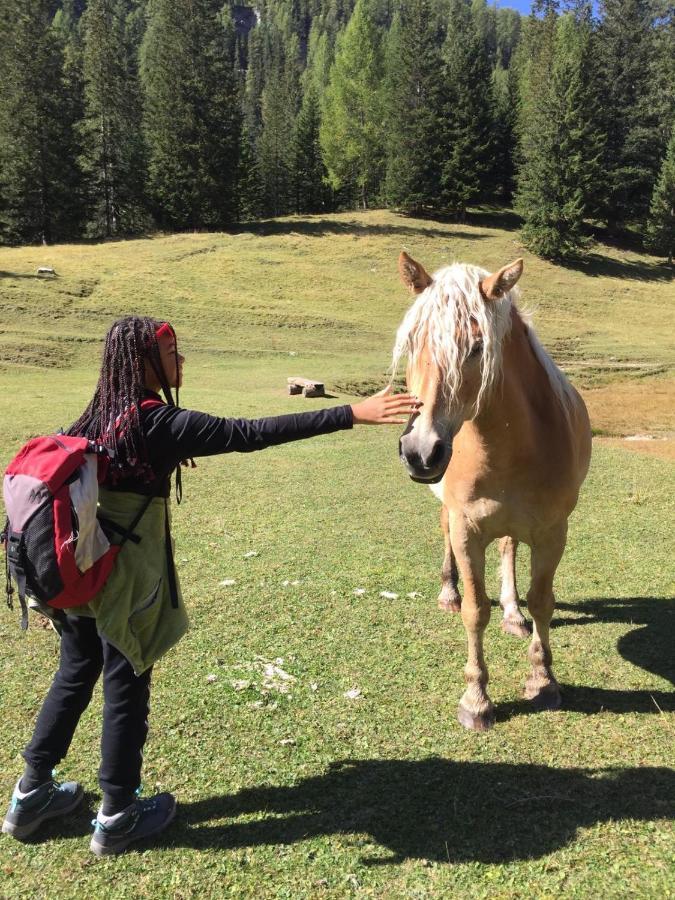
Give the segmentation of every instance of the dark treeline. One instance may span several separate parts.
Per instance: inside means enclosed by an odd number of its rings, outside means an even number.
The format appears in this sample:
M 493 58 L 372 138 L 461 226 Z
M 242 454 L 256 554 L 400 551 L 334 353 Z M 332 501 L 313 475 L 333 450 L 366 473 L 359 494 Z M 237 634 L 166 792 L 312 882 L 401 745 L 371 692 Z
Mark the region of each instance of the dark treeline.
M 0 11 L 0 242 L 48 242 L 138 234 L 151 229 L 218 229 L 258 217 L 382 205 L 421 215 L 465 216 L 468 207 L 484 203 L 514 206 L 524 219 L 523 239 L 536 254 L 560 258 L 583 249 L 592 226 L 604 225 L 611 233 L 638 232 L 647 247 L 672 258 L 675 241 L 675 13 L 671 0 L 601 0 L 597 17 L 586 0 L 536 0 L 531 16 L 489 6 L 485 0 L 263 0 L 252 6 L 223 4 L 223 0 L 2 0 Z

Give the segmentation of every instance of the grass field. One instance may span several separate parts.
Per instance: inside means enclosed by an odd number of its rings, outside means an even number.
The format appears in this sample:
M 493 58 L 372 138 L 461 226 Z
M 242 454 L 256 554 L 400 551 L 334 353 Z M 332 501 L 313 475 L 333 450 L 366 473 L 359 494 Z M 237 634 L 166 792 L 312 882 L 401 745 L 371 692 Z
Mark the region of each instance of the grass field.
M 543 342 L 585 393 L 596 435 L 591 471 L 571 526 L 567 552 L 559 569 L 552 649 L 564 706 L 558 713 L 532 714 L 520 694 L 528 670 L 525 643 L 501 633 L 496 610 L 485 640 L 492 698 L 498 706 L 497 728 L 485 735 L 465 732 L 455 721 L 466 651 L 462 621 L 436 610 L 442 545 L 436 500 L 406 478 L 396 456 L 398 430 L 361 428 L 256 454 L 204 459 L 184 477 L 185 500 L 174 516 L 178 567 L 193 626 L 185 640 L 155 668 L 144 791 L 174 790 L 180 803 L 177 821 L 164 835 L 119 859 L 97 862 L 88 851 L 89 823 L 96 807 L 101 695 L 97 692 L 58 775 L 85 783 L 88 807 L 29 845 L 0 839 L 0 897 L 383 897 L 672 897 L 675 880 L 673 718 L 675 412 L 673 316 L 675 281 L 653 258 L 600 246 L 578 267 L 556 267 L 523 253 L 509 220 L 477 214 L 469 225 L 447 225 L 370 212 L 270 222 L 237 234 L 194 234 L 106 244 L 0 250 L 0 458 L 5 464 L 26 438 L 70 422 L 91 397 L 101 338 L 113 317 L 134 310 L 172 319 L 187 358 L 181 404 L 223 415 L 255 416 L 348 401 L 385 383 L 394 331 L 409 301 L 396 276 L 396 257 L 403 247 L 431 270 L 455 259 L 494 268 L 524 254 L 523 298 Z M 20 754 L 57 660 L 57 642 L 49 629 L 19 633 L 17 612 L 0 615 L 0 698 L 4 737 L 0 743 L 0 791 L 7 800 L 21 767 Z M 286 396 L 285 379 L 291 373 L 321 378 L 334 399 L 325 401 Z M 59 277 L 37 279 L 38 265 L 53 265 Z M 493 594 L 497 595 L 496 552 L 490 553 Z M 527 587 L 525 554 L 519 563 L 521 589 Z

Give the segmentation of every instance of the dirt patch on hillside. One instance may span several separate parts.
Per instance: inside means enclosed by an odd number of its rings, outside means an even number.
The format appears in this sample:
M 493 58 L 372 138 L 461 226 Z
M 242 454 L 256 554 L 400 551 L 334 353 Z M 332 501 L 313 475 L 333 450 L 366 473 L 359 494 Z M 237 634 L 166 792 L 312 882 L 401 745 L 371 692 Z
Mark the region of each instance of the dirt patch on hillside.
M 583 391 L 584 399 L 588 407 L 594 432 L 602 443 L 666 459 L 675 459 L 675 378 L 646 378 L 634 381 L 622 381 L 595 389 Z

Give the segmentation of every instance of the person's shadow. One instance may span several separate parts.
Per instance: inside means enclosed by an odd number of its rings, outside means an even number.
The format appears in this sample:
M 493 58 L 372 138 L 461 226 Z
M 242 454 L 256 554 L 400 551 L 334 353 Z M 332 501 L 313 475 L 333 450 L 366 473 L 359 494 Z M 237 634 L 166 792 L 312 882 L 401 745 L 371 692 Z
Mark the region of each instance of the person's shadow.
M 369 835 L 372 841 L 390 850 L 388 859 L 365 859 L 366 864 L 395 863 L 414 857 L 443 863 L 475 861 L 490 863 L 536 858 L 549 854 L 572 841 L 578 829 L 608 820 L 637 819 L 653 821 L 670 818 L 675 812 L 675 772 L 664 768 L 561 769 L 540 765 L 457 762 L 434 757 L 422 760 L 345 760 L 332 764 L 323 774 L 306 779 L 291 787 L 263 786 L 180 805 L 175 825 L 156 840 L 163 846 L 225 849 L 277 844 L 286 845 L 324 835 L 340 834 Z M 236 817 L 253 815 L 255 819 L 238 823 Z

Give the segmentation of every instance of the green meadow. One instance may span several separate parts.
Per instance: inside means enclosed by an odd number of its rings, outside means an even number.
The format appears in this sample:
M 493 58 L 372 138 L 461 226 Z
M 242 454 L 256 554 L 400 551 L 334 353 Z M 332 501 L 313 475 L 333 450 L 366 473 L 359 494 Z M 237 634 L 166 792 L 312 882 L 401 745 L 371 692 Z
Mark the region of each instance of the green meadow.
M 483 212 L 460 226 L 373 212 L 273 220 L 233 234 L 185 234 L 106 243 L 0 249 L 0 460 L 4 466 L 27 438 L 69 424 L 89 400 L 96 381 L 102 337 L 113 318 L 134 311 L 172 320 L 186 359 L 181 405 L 221 415 L 254 417 L 350 401 L 387 383 L 394 333 L 410 300 L 396 276 L 396 257 L 403 248 L 432 271 L 454 260 L 495 268 L 523 255 L 522 300 L 543 342 L 588 400 L 596 435 L 591 470 L 570 525 L 568 547 L 558 572 L 552 649 L 564 707 L 556 713 L 533 713 L 523 698 L 527 643 L 501 633 L 497 607 L 485 637 L 491 696 L 498 708 L 497 726 L 487 734 L 466 733 L 455 719 L 466 660 L 462 619 L 436 609 L 442 548 L 437 502 L 427 489 L 408 480 L 397 458 L 398 428 L 361 428 L 257 453 L 202 459 L 183 475 L 184 501 L 174 512 L 177 566 L 193 626 L 186 639 L 155 667 L 143 791 L 171 790 L 180 801 L 176 821 L 166 832 L 117 859 L 95 860 L 88 850 L 90 824 L 100 798 L 97 775 L 102 697 L 98 689 L 58 777 L 83 781 L 87 803 L 64 823 L 48 825 L 31 844 L 0 838 L 0 897 L 221 898 L 672 897 L 675 872 L 673 738 L 675 415 L 673 317 L 675 282 L 657 259 L 600 244 L 577 266 L 558 267 L 523 252 L 512 220 Z M 21 634 L 18 609 L 0 613 L 0 792 L 6 803 L 22 767 L 21 752 L 57 662 L 58 639 L 35 621 Z M 329 400 L 287 396 L 287 375 L 314 377 L 326 383 Z M 498 596 L 496 548 L 489 556 L 493 596 Z M 528 560 L 521 551 L 518 583 L 525 594 Z M 55 268 L 55 278 L 36 277 L 43 265 Z

